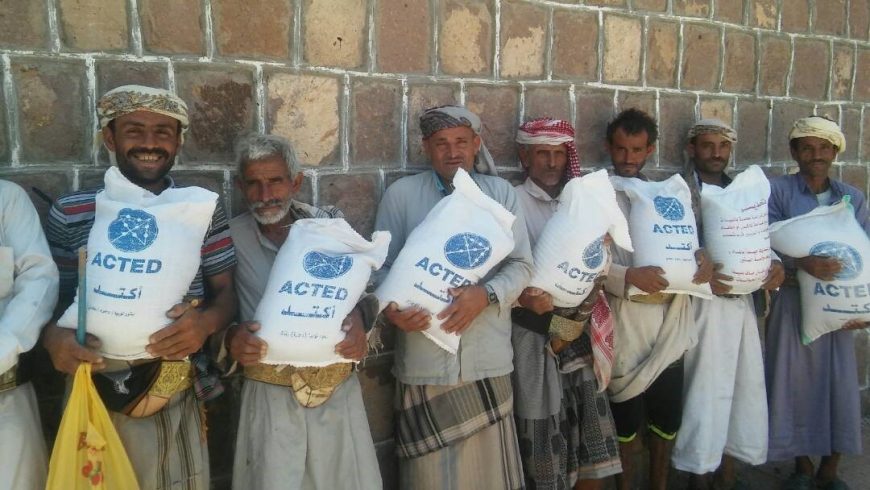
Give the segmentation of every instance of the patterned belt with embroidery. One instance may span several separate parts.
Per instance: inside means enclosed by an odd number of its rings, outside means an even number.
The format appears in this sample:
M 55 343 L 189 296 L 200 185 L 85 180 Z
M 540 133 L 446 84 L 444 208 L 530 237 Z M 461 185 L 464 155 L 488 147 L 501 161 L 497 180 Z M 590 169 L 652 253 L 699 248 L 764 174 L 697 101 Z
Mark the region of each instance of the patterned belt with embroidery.
M 13 389 L 17 386 L 16 377 L 16 366 L 12 366 L 10 369 L 0 375 L 0 393 Z
M 675 296 L 673 293 L 665 293 L 657 292 L 659 293 L 647 294 L 639 294 L 630 296 L 629 300 L 633 302 L 647 304 L 668 304 L 672 302 Z
M 338 387 L 342 383 L 350 376 L 353 370 L 353 363 L 336 363 L 321 367 L 298 367 L 286 365 L 277 366 L 264 364 L 255 364 L 244 369 L 244 376 L 249 379 L 266 383 L 288 387 L 292 390 L 297 400 L 303 407 L 312 408 L 319 406 L 326 402 Z

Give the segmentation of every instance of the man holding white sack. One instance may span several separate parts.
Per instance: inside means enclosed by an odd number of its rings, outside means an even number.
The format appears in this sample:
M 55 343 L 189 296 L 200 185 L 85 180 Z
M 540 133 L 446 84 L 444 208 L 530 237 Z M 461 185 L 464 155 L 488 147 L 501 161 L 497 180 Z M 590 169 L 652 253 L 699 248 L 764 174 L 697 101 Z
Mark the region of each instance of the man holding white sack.
M 641 447 L 637 436 L 642 420 L 647 419 L 649 431 L 650 489 L 666 489 L 671 449 L 682 419 L 683 354 L 694 342 L 694 320 L 691 302 L 686 294 L 660 293 L 669 286 L 660 267 L 634 265 L 633 254 L 614 247 L 613 260 L 605 285 L 615 323 L 613 376 L 609 388 L 611 407 L 619 439 L 623 473 L 616 478 L 620 489 L 633 488 L 634 477 L 634 455 Z M 648 180 L 641 172 L 649 156 L 654 152 L 657 133 L 655 121 L 645 113 L 636 109 L 622 111 L 608 126 L 606 141 L 614 172 L 618 176 Z M 702 252 L 696 254 L 697 271 L 692 281 L 697 284 L 707 282 L 712 274 L 712 264 Z M 630 216 L 631 202 L 624 192 L 616 191 L 617 202 L 626 217 Z M 630 296 L 627 291 L 631 284 L 648 294 Z M 633 240 L 635 250 L 642 245 Z
M 712 489 L 708 473 L 720 468 L 716 475 L 717 488 L 737 488 L 734 458 L 753 465 L 765 463 L 767 450 L 767 410 L 762 355 L 756 315 L 751 294 L 732 294 L 731 277 L 722 273 L 722 264 L 716 264 L 716 270 L 710 282 L 714 295 L 713 299 L 692 298 L 699 343 L 685 354 L 683 419 L 672 457 L 673 467 L 691 473 L 690 489 Z M 699 229 L 704 227 L 700 210 L 701 202 L 700 189 L 707 186 L 727 187 L 733 180 L 723 171 L 729 165 L 733 143 L 737 142 L 736 131 L 718 119 L 705 119 L 697 122 L 688 132 L 687 154 L 692 161 L 685 178 L 692 192 L 692 200 Z M 784 276 L 782 262 L 773 260 L 761 288 L 770 290 L 778 288 Z M 765 191 L 763 195 L 749 196 L 753 202 L 766 202 L 768 195 Z M 761 175 L 764 185 L 767 178 Z
M 383 280 L 411 232 L 440 200 L 451 193 L 453 176 L 461 168 L 468 172 L 483 192 L 517 217 L 512 226 L 514 249 L 477 284 L 451 288 L 452 303 L 442 311 L 430 312 L 414 307 L 399 310 L 393 302 L 384 309 L 384 317 L 398 328 L 394 372 L 397 378 L 397 442 L 399 457 L 399 487 L 420 489 L 460 489 L 484 486 L 494 489 L 515 489 L 523 487 L 522 470 L 513 415 L 513 394 L 510 377 L 512 363 L 510 307 L 528 282 L 531 272 L 531 254 L 524 220 L 513 187 L 506 181 L 495 176 L 495 165 L 480 136 L 481 122 L 475 114 L 462 107 L 446 106 L 426 110 L 420 118 L 423 146 L 434 170 L 400 179 L 387 189 L 378 209 L 375 229 L 389 231 L 392 237 L 389 254 L 377 280 Z M 462 334 L 457 354 L 451 354 L 420 333 L 428 327 L 431 314 L 443 320 L 444 332 Z
M 795 273 L 799 269 L 820 280 L 831 281 L 841 268 L 839 260 L 818 256 L 797 258 L 783 257 L 786 273 L 785 282 L 773 299 L 765 340 L 768 401 L 770 409 L 768 458 L 774 461 L 795 458 L 795 472 L 788 481 L 788 488 L 797 489 L 821 488 L 830 489 L 849 488 L 837 475 L 840 453 L 857 454 L 861 452 L 861 420 L 854 337 L 850 329 L 867 327 L 864 323 L 846 324 L 842 330 L 823 335 L 807 346 L 801 343 L 801 316 L 800 293 Z M 867 207 L 863 193 L 856 188 L 828 176 L 832 163 L 845 148 L 845 137 L 837 124 L 823 117 L 811 116 L 796 121 L 789 135 L 791 156 L 799 166 L 798 173 L 772 178 L 768 220 L 773 223 L 808 213 L 816 207 L 830 205 L 850 196 L 856 219 L 866 232 L 870 230 Z M 811 456 L 821 456 L 819 467 L 815 469 Z
M 35 393 L 21 356 L 31 350 L 37 342 L 41 328 L 49 320 L 57 298 L 58 272 L 52 260 L 37 212 L 24 190 L 12 182 L 0 180 L 0 459 L 4 477 L 0 482 L 0 489 L 34 489 L 44 487 L 47 469 L 46 450 Z
M 224 212 L 218 204 L 201 245 L 199 269 L 185 297 L 192 299 L 175 305 L 166 314 L 169 324 L 152 334 L 145 352 L 157 359 L 137 359 L 131 362 L 108 359 L 98 354 L 100 340 L 89 333 L 86 347 L 77 344 L 74 330 L 51 324 L 45 329 L 43 342 L 57 370 L 73 374 L 80 362 L 90 362 L 99 373 L 94 375 L 95 384 L 109 388 L 99 390 L 129 456 L 141 487 L 151 489 L 186 488 L 207 489 L 209 485 L 208 449 L 200 433 L 204 428 L 198 400 L 211 399 L 222 391 L 217 378 L 208 372 L 209 359 L 201 350 L 209 337 L 229 324 L 236 312 L 236 298 L 233 287 L 234 251 Z M 173 93 L 158 88 L 130 85 L 116 88 L 103 95 L 96 104 L 104 145 L 114 156 L 122 177 L 139 188 L 143 195 L 158 195 L 176 186 L 169 175 L 189 122 L 186 104 Z M 95 219 L 95 202 L 100 188 L 72 193 L 56 201 L 49 216 L 48 241 L 60 272 L 59 312 L 72 302 L 78 278 L 76 250 L 87 244 Z M 133 399 L 131 416 L 112 410 L 116 402 L 125 403 Z
M 226 342 L 231 358 L 243 366 L 245 376 L 233 471 L 233 489 L 256 489 L 290 488 L 297 489 L 336 488 L 380 489 L 382 485 L 377 459 L 364 407 L 359 380 L 351 363 L 335 363 L 327 366 L 298 368 L 290 365 L 272 365 L 261 363 L 270 346 L 255 334 L 262 326 L 252 318 L 267 288 L 267 281 L 279 250 L 286 240 L 295 221 L 310 218 L 343 218 L 341 211 L 331 206 L 319 208 L 293 199 L 305 179 L 288 140 L 275 135 L 251 135 L 240 140 L 236 146 L 237 185 L 250 211 L 231 219 L 230 226 L 238 261 L 236 285 L 240 301 L 240 317 L 245 321 L 229 329 Z M 366 335 L 377 314 L 377 298 L 366 294 L 343 321 L 346 338 L 335 347 L 336 352 L 349 360 L 360 361 L 368 351 Z
M 525 288 L 512 312 L 513 324 L 515 414 L 525 477 L 529 488 L 546 489 L 602 489 L 605 477 L 621 472 L 615 428 L 604 387 L 607 380 L 596 380 L 596 372 L 609 372 L 609 365 L 593 369 L 593 341 L 606 344 L 607 332 L 590 333 L 600 322 L 612 327 L 612 323 L 593 315 L 593 305 L 607 307 L 597 287 L 578 308 L 554 308 L 552 296 L 539 288 Z M 579 158 L 574 143 L 574 131 L 569 122 L 548 118 L 527 121 L 519 128 L 516 139 L 521 163 L 527 174 L 526 180 L 515 189 L 523 211 L 532 247 L 559 205 L 559 196 L 568 179 L 580 176 Z M 613 345 L 605 345 L 611 358 Z

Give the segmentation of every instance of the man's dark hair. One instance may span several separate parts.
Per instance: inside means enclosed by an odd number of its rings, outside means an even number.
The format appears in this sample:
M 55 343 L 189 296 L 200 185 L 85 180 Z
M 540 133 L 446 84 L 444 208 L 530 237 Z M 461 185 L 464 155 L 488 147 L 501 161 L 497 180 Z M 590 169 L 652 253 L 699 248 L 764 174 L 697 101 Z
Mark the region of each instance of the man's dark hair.
M 622 129 L 627 135 L 636 135 L 646 131 L 648 137 L 647 145 L 652 145 L 656 142 L 658 134 L 656 124 L 653 118 L 643 111 L 634 108 L 630 108 L 619 113 L 607 126 L 606 131 L 606 135 L 608 143 L 613 143 L 613 135 L 617 129 Z

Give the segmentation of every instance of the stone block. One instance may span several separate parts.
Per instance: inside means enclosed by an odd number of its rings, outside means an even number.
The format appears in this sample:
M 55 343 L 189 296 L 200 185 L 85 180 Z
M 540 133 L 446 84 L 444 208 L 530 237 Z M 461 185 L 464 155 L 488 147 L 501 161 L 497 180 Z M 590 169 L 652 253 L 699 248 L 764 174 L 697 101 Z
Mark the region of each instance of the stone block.
M 819 115 L 825 117 L 834 121 L 840 121 L 840 106 L 837 104 L 820 104 L 816 106 L 816 115 Z
M 366 62 L 367 9 L 365 0 L 303 0 L 303 28 L 304 58 L 307 63 L 317 66 L 332 66 L 344 68 L 358 68 Z
M 841 128 L 846 138 L 846 146 L 845 150 L 839 154 L 838 159 L 844 161 L 858 161 L 859 155 L 861 115 L 861 110 L 860 106 L 841 106 L 841 115 L 840 122 Z
M 655 12 L 662 12 L 667 10 L 668 2 L 667 0 L 634 0 L 632 3 L 633 8 L 636 10 L 641 10 Z
M 482 137 L 498 166 L 513 166 L 517 164 L 517 159 L 514 142 L 516 135 L 517 124 L 519 113 L 519 93 L 517 87 L 509 86 L 470 85 L 467 89 L 466 105 L 469 109 L 480 117 L 483 126 Z
M 7 48 L 24 48 L 39 49 L 46 48 L 48 43 L 48 16 L 45 3 L 31 0 L 5 0 L 0 7 L 0 47 Z
M 848 19 L 849 23 L 850 37 L 854 39 L 868 40 L 868 29 L 870 29 L 870 0 L 851 0 L 849 4 L 849 12 Z
M 553 87 L 527 86 L 525 91 L 523 120 L 525 121 L 540 117 L 549 117 L 566 120 L 570 121 L 570 103 L 568 89 L 567 87 Z
M 685 24 L 683 34 L 682 88 L 689 89 L 715 90 L 718 84 L 719 76 L 720 42 L 720 32 L 718 28 L 696 24 Z
M 870 102 L 870 48 L 864 47 L 858 47 L 857 70 L 857 74 L 854 91 L 854 100 L 868 102 Z
M 585 4 L 592 5 L 604 6 L 619 7 L 624 7 L 626 4 L 626 0 L 587 0 Z
M 725 35 L 725 66 L 722 90 L 730 92 L 754 92 L 756 77 L 756 39 L 753 34 L 740 31 L 727 31 Z
M 399 83 L 391 81 L 376 81 L 368 79 L 358 79 L 353 82 L 352 97 L 352 112 L 350 142 L 350 165 L 368 165 L 395 166 L 399 165 L 402 88 Z
M 539 78 L 544 75 L 545 55 L 547 40 L 547 28 L 548 18 L 547 11 L 542 7 L 527 3 L 515 1 L 506 1 L 501 4 L 500 63 L 500 73 L 503 78 Z
M 135 62 L 108 60 L 97 60 L 95 64 L 96 84 L 96 92 L 98 97 L 111 89 L 128 84 L 137 84 L 155 87 L 167 88 L 167 64 L 162 62 Z
M 815 33 L 841 36 L 846 34 L 846 12 L 847 4 L 846 0 L 823 0 L 823 2 L 814 2 L 814 18 L 813 29 Z
M 404 177 L 416 174 L 416 171 L 404 170 L 393 170 L 384 172 L 384 179 L 385 183 L 384 188 L 386 189 L 396 181 Z M 388 331 L 382 332 L 385 338 L 383 340 L 387 349 L 391 348 L 395 344 L 392 342 L 388 342 L 388 338 L 390 341 L 394 340 L 392 335 Z
M 212 66 L 205 68 L 199 64 L 180 64 L 175 66 L 177 92 L 187 103 L 190 113 L 190 126 L 184 146 L 184 155 L 188 160 L 199 161 L 231 161 L 234 142 L 242 134 L 254 129 L 253 73 L 249 70 L 235 66 L 231 67 Z
M 225 197 L 225 185 L 224 172 L 221 170 L 199 170 L 181 162 L 173 167 L 171 174 L 176 184 L 180 186 L 198 186 L 212 191 L 221 195 L 221 205 Z
M 660 99 L 659 136 L 659 167 L 680 167 L 684 164 L 683 155 L 687 131 L 695 122 L 695 97 L 686 95 L 662 95 Z
M 656 112 L 656 95 L 652 92 L 644 92 L 620 91 L 618 95 L 618 111 L 620 112 L 630 108 L 635 108 L 654 116 Z
M 492 72 L 494 16 L 494 8 L 490 0 L 447 0 L 440 3 L 439 20 L 440 31 L 438 36 L 440 67 L 442 72 L 452 75 L 486 75 Z
M 826 41 L 795 38 L 794 43 L 794 56 L 791 95 L 812 99 L 823 99 L 826 95 L 827 84 L 830 71 L 829 46 Z
M 500 177 L 506 180 L 513 186 L 519 185 L 523 183 L 527 176 L 526 172 L 523 170 L 516 169 L 514 170 L 508 170 L 499 172 L 499 177 Z
M 380 198 L 380 178 L 378 174 L 372 173 L 364 174 L 341 174 L 321 175 L 318 180 L 318 195 L 320 204 L 333 205 L 342 210 L 348 223 L 359 233 L 365 237 L 370 237 L 373 230 L 377 205 Z
M 604 58 L 603 77 L 606 82 L 622 84 L 637 84 L 640 80 L 642 37 L 642 19 L 609 14 L 604 18 Z
M 754 163 L 764 163 L 767 159 L 767 149 L 768 117 L 770 113 L 770 103 L 764 100 L 740 99 L 737 102 L 737 136 L 738 142 L 734 151 L 735 161 L 742 165 L 748 165 Z
M 699 17 L 708 17 L 710 13 L 710 4 L 711 0 L 673 0 L 673 12 L 675 15 Z
M 730 125 L 734 126 L 733 109 L 733 99 L 729 98 L 709 98 L 701 97 L 699 110 L 701 118 L 713 118 L 718 119 Z
M 218 53 L 223 56 L 277 59 L 288 59 L 290 51 L 293 13 L 292 0 L 261 0 L 257 2 L 251 2 L 244 0 L 223 0 L 213 3 L 215 42 Z
M 409 85 L 408 106 L 408 126 L 407 130 L 408 146 L 407 160 L 409 165 L 428 166 L 428 160 L 422 149 L 421 136 L 419 124 L 419 118 L 423 111 L 429 108 L 450 104 L 458 104 L 459 98 L 459 86 L 454 84 L 429 84 L 421 83 Z
M 552 69 L 554 77 L 584 80 L 598 80 L 598 36 L 599 32 L 598 17 L 595 12 L 590 12 L 567 10 L 553 10 L 553 26 Z
M 614 118 L 614 93 L 609 90 L 578 90 L 575 95 L 576 107 L 575 131 L 577 148 L 581 162 L 584 167 L 600 165 L 610 167 L 610 160 L 604 146 L 606 141 L 606 126 Z
M 762 35 L 760 46 L 761 68 L 759 90 L 762 95 L 786 95 L 786 84 L 789 71 L 791 52 L 791 45 L 788 37 L 776 35 Z
M 714 17 L 716 20 L 738 24 L 742 24 L 744 20 L 744 0 L 714 0 L 715 4 Z
M 369 425 L 373 440 L 377 442 L 393 439 L 394 434 L 394 411 L 384 409 L 393 406 L 393 399 L 395 395 L 395 379 L 391 373 L 391 359 L 381 357 L 374 359 L 367 359 L 361 366 L 359 373 L 359 379 Z
M 85 51 L 103 50 L 114 51 L 122 51 L 128 48 L 128 37 L 127 0 L 57 0 L 57 4 L 62 43 L 66 47 L 74 50 Z
M 840 167 L 840 179 L 846 183 L 851 185 L 866 193 L 868 176 L 867 167 L 863 165 L 844 165 Z M 859 383 L 863 380 L 859 377 Z M 858 337 L 856 340 L 860 340 Z
M 20 168 L 12 169 L 0 167 L 0 179 L 11 181 L 19 185 L 26 191 L 39 215 L 41 223 L 44 228 L 51 203 L 45 197 L 52 201 L 72 191 L 72 173 L 71 169 L 55 167 L 50 169 L 41 168 L 25 169 Z
M 771 136 L 771 160 L 775 162 L 792 162 L 790 154 L 788 139 L 788 134 L 795 120 L 812 115 L 814 107 L 813 104 L 804 103 L 795 101 L 774 101 L 772 110 L 773 120 Z
M 9 145 L 7 141 L 7 120 L 6 122 L 7 115 L 6 111 L 0 111 L 0 169 L 11 165 L 9 150 Z M 0 85 L 0 100 L 5 101 L 5 88 Z
M 809 0 L 782 0 L 783 7 L 782 14 L 782 31 L 803 33 L 808 32 L 810 15 Z
M 777 0 L 749 0 L 750 18 L 750 25 L 766 29 L 777 29 Z
M 266 84 L 267 96 L 267 128 L 270 133 L 278 134 L 287 138 L 292 142 L 301 164 L 314 166 L 336 164 L 340 159 L 339 138 L 340 129 L 339 112 L 340 85 L 335 77 L 303 75 L 277 72 L 268 75 Z
M 378 0 L 376 4 L 376 31 L 377 65 L 379 71 L 395 73 L 428 73 L 431 67 L 431 14 L 429 0 Z
M 831 98 L 835 100 L 847 100 L 851 98 L 851 92 L 853 77 L 853 67 L 854 49 L 852 45 L 835 43 L 834 50 L 833 65 L 831 83 Z
M 44 163 L 52 161 L 87 161 L 90 148 L 91 134 L 88 114 L 95 109 L 87 106 L 85 71 L 85 62 L 54 59 L 12 58 L 11 63 L 12 76 L 18 102 L 18 122 L 21 145 L 20 161 L 30 163 Z
M 144 51 L 151 53 L 164 54 L 204 54 L 204 20 L 201 0 L 139 0 L 139 12 Z M 215 5 L 219 9 L 227 2 L 220 2 Z
M 870 111 L 864 109 L 863 116 L 863 126 L 865 133 L 861 143 L 860 153 L 860 157 L 862 161 L 866 164 L 870 159 L 870 138 L 868 134 L 870 131 Z
M 650 85 L 664 87 L 676 87 L 676 80 L 677 58 L 679 51 L 679 25 L 675 23 L 650 20 L 648 32 L 647 45 L 646 82 Z

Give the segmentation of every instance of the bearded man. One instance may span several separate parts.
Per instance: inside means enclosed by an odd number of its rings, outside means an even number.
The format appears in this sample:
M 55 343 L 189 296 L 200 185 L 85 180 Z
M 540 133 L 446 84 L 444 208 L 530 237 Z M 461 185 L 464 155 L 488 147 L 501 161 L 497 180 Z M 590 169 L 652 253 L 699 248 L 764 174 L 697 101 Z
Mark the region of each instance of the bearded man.
M 589 490 L 603 488 L 604 478 L 621 472 L 616 433 L 606 393 L 612 358 L 612 320 L 599 283 L 583 303 L 575 308 L 554 308 L 551 295 L 537 288 L 525 288 L 512 312 L 513 324 L 515 414 L 527 488 Z M 527 175 L 526 180 L 516 188 L 519 202 L 523 210 L 532 248 L 559 205 L 561 192 L 567 180 L 580 176 L 580 165 L 574 141 L 574 128 L 566 121 L 543 118 L 526 122 L 518 130 L 516 139 L 520 160 Z M 604 355 L 593 357 L 593 349 L 600 349 Z
M 483 486 L 493 489 L 516 489 L 524 487 L 513 414 L 513 395 L 510 378 L 512 364 L 510 308 L 531 277 L 531 256 L 525 224 L 513 187 L 506 181 L 495 176 L 495 165 L 480 136 L 481 122 L 475 114 L 462 107 L 445 106 L 426 110 L 420 118 L 423 146 L 433 170 L 398 180 L 387 189 L 378 209 L 375 229 L 389 231 L 392 237 L 386 262 L 378 275 L 379 280 L 385 277 L 411 232 L 440 200 L 451 193 L 453 176 L 460 167 L 468 172 L 483 192 L 517 216 L 513 224 L 514 249 L 477 284 L 450 289 L 453 300 L 442 312 L 431 312 L 415 307 L 400 310 L 392 302 L 384 311 L 385 318 L 399 329 L 396 345 L 394 372 L 398 382 L 397 442 L 399 457 L 399 487 L 419 489 L 463 489 Z M 439 315 L 445 332 L 462 334 L 457 354 L 449 353 L 420 333 L 428 327 L 431 315 Z
M 289 140 L 274 135 L 252 135 L 239 140 L 236 149 L 237 174 L 236 183 L 250 211 L 232 219 L 230 226 L 239 262 L 236 277 L 242 323 L 229 328 L 226 341 L 231 358 L 244 367 L 241 414 L 236 443 L 232 487 L 240 490 L 281 488 L 304 489 L 329 488 L 381 489 L 382 485 L 376 454 L 365 412 L 359 380 L 350 363 L 337 363 L 322 367 L 297 368 L 289 365 L 260 364 L 268 349 L 267 343 L 255 335 L 261 326 L 254 320 L 256 308 L 265 292 L 273 264 L 295 221 L 312 218 L 343 219 L 341 211 L 331 205 L 320 208 L 292 199 L 298 194 L 304 179 Z M 366 335 L 377 315 L 377 298 L 366 294 L 344 320 L 345 339 L 336 346 L 336 352 L 348 359 L 360 361 L 368 350 Z M 330 383 L 311 386 L 308 381 L 330 379 Z
M 148 417 L 132 417 L 110 409 L 110 415 L 128 454 L 141 488 L 168 489 L 182 485 L 188 488 L 209 489 L 208 449 L 201 434 L 204 429 L 199 402 L 213 398 L 222 392 L 218 377 L 209 372 L 209 358 L 201 349 L 212 334 L 221 332 L 236 314 L 236 298 L 233 286 L 233 272 L 236 261 L 225 214 L 219 202 L 201 246 L 200 268 L 183 302 L 176 305 L 166 313 L 173 322 L 152 334 L 146 350 L 156 360 L 144 363 L 105 359 L 98 354 L 100 340 L 90 334 L 85 346 L 77 344 L 74 330 L 51 324 L 45 328 L 43 341 L 56 370 L 73 375 L 81 362 L 93 363 L 94 377 L 96 386 L 113 386 L 112 380 L 146 370 L 164 360 L 190 360 L 192 365 L 172 364 L 186 370 L 178 374 L 195 382 L 177 385 L 177 390 L 163 408 Z M 117 87 L 103 95 L 96 105 L 104 145 L 114 156 L 118 169 L 128 181 L 156 195 L 176 184 L 169 174 L 189 125 L 187 105 L 174 94 L 162 89 L 133 85 Z M 60 272 L 60 291 L 57 312 L 63 312 L 73 300 L 78 278 L 76 250 L 86 245 L 95 217 L 95 196 L 100 189 L 90 189 L 63 196 L 54 203 L 49 216 L 48 241 Z M 103 391 L 104 401 L 111 399 L 112 393 Z

